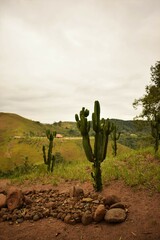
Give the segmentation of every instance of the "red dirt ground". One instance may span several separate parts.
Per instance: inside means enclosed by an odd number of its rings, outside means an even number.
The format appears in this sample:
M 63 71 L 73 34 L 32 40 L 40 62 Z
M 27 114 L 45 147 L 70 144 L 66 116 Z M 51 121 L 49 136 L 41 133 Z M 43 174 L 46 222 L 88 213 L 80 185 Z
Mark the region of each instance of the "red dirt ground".
M 66 224 L 59 220 L 52 218 L 41 219 L 41 220 L 32 223 L 28 221 L 24 221 L 23 223 L 10 225 L 8 222 L 0 222 L 0 240 L 54 240 L 52 239 L 61 240 L 133 240 L 160 240 L 160 193 L 153 193 L 147 190 L 136 190 L 132 188 L 128 187 L 122 182 L 118 181 L 114 181 L 109 186 L 105 186 L 101 194 L 105 196 L 113 194 L 119 197 L 128 207 L 129 213 L 126 221 L 120 224 L 108 224 L 104 222 L 98 224 L 94 223 L 84 226 L 81 224 L 72 225 Z M 85 192 L 93 191 L 91 183 L 67 182 L 59 184 L 57 187 L 52 186 L 54 190 L 57 189 L 61 192 L 69 190 L 71 186 L 77 185 L 80 187 L 82 187 Z M 52 185 L 40 185 L 28 186 L 27 184 L 19 186 L 23 190 L 30 188 L 37 189 L 43 188 L 44 189 L 50 188 Z M 8 181 L 4 181 L 0 180 L 0 189 L 5 189 L 8 185 Z

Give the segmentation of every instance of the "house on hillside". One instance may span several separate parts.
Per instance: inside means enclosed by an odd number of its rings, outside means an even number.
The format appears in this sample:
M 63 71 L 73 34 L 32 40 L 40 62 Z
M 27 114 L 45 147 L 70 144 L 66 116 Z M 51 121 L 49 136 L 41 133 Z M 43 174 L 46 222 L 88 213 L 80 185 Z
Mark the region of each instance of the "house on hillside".
M 23 139 L 25 137 L 23 136 L 18 135 L 14 136 L 14 139 Z
M 56 134 L 56 138 L 63 138 L 63 135 L 60 134 Z

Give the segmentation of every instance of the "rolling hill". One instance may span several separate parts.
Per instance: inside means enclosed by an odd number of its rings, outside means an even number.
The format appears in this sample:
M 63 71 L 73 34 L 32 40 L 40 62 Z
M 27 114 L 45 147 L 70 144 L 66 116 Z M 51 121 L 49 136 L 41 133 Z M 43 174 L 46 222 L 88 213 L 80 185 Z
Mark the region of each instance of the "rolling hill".
M 55 151 L 62 153 L 64 158 L 71 160 L 75 158 L 78 159 L 83 155 L 84 156 L 82 147 L 81 143 L 81 139 L 74 140 L 69 142 L 64 137 L 73 137 L 71 138 L 80 137 L 80 134 L 78 130 L 75 122 L 56 122 L 52 124 L 43 124 L 37 121 L 33 121 L 12 113 L 0 113 L 0 169 L 7 169 L 14 168 L 14 166 L 23 162 L 27 158 L 32 163 L 38 163 L 43 162 L 42 151 L 42 146 L 49 143 L 46 138 L 46 129 L 49 129 L 63 135 L 64 139 L 55 139 Z M 150 130 L 148 122 L 123 121 L 124 120 L 111 119 L 118 127 L 121 132 L 121 136 L 119 140 L 119 143 L 128 147 L 135 148 L 145 146 L 150 144 L 151 140 L 149 136 L 149 132 Z M 95 134 L 91 130 L 91 135 Z M 65 148 L 62 143 L 65 143 Z

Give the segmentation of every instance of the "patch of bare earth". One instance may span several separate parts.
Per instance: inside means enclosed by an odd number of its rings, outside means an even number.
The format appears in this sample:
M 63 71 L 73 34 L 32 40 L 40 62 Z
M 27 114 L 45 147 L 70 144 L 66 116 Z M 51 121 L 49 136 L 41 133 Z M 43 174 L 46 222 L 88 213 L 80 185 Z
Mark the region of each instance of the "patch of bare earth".
M 81 224 L 72 225 L 66 224 L 60 220 L 51 217 L 34 222 L 26 221 L 22 223 L 18 224 L 9 225 L 9 222 L 0 222 L 0 240 L 50 240 L 55 239 L 60 240 L 100 240 L 104 239 L 109 240 L 160 240 L 160 194 L 156 193 L 152 194 L 152 193 L 146 190 L 136 190 L 132 188 L 128 187 L 122 182 L 118 181 L 114 181 L 109 186 L 105 186 L 101 194 L 104 196 L 112 195 L 113 194 L 119 197 L 128 207 L 129 213 L 125 222 L 118 224 L 109 224 L 105 222 L 97 223 L 93 223 L 89 225 L 85 226 Z M 36 185 L 32 186 L 22 185 L 19 187 L 23 190 L 29 189 L 45 189 L 50 188 L 57 189 L 61 192 L 66 192 L 73 186 L 77 185 L 82 188 L 86 192 L 93 192 L 93 188 L 91 183 L 65 182 L 55 187 L 51 185 Z M 5 181 L 0 180 L 0 189 L 6 189 L 9 183 L 7 180 Z

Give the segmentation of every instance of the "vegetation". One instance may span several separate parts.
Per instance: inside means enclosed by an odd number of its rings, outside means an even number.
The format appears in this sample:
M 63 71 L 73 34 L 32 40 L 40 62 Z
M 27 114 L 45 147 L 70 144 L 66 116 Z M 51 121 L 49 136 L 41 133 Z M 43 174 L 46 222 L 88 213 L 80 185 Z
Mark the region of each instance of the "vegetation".
M 47 158 L 46 155 L 45 145 L 44 144 L 42 149 L 43 153 L 43 156 L 44 162 L 47 166 L 47 170 L 50 172 L 53 172 L 53 168 L 55 163 L 55 157 L 52 153 L 53 145 L 53 141 L 56 136 L 56 132 L 51 133 L 51 132 L 52 131 L 48 130 L 47 129 L 46 134 L 49 141 L 48 152 Z
M 103 185 L 111 183 L 109 181 L 118 180 L 123 181 L 129 186 L 136 188 L 142 188 L 150 190 L 152 192 L 160 192 L 160 169 L 159 160 L 154 158 L 154 153 L 152 148 L 147 148 L 139 150 L 132 150 L 122 145 L 118 144 L 119 154 L 115 159 L 112 155 L 112 146 L 109 142 L 107 158 L 108 157 L 107 161 L 104 161 L 101 166 L 102 172 L 102 181 Z M 54 170 L 54 174 L 47 172 L 44 164 L 31 164 L 27 159 L 22 162 L 22 164 L 9 171 L 0 171 L 0 178 L 10 178 L 14 182 L 22 183 L 27 179 L 28 184 L 41 183 L 45 184 L 49 183 L 56 184 L 63 181 L 72 181 L 77 180 L 83 182 L 90 181 L 90 175 L 87 173 L 91 171 L 91 166 L 89 161 L 86 161 L 85 156 L 83 152 L 82 144 L 80 139 L 78 140 L 78 144 L 74 145 L 75 139 L 71 140 L 66 140 L 62 143 L 65 149 L 66 145 L 69 149 L 63 153 L 63 161 L 56 163 Z M 72 147 L 78 150 L 73 152 L 73 154 L 69 161 L 68 156 L 68 151 L 72 152 Z M 158 150 L 158 157 L 160 157 L 160 153 Z M 59 139 L 58 142 L 59 145 Z
M 94 111 L 92 114 L 92 122 L 94 133 L 95 131 L 94 152 L 92 149 L 89 136 L 90 126 L 90 121 L 87 120 L 88 114 L 89 116 L 89 111 L 83 107 L 78 117 L 78 114 L 74 115 L 77 122 L 77 126 L 82 136 L 83 147 L 87 158 L 93 164 L 92 169 L 91 175 L 94 181 L 94 187 L 96 191 L 101 191 L 102 189 L 101 167 L 101 163 L 105 160 L 106 157 L 108 144 L 109 136 L 113 129 L 113 125 L 110 123 L 109 119 L 105 120 L 104 118 L 100 119 L 100 105 L 98 101 L 95 101 L 94 107 Z
M 0 113 L 0 136 L 1 140 L 0 145 L 0 178 L 9 178 L 13 181 L 24 182 L 26 179 L 28 184 L 31 184 L 39 182 L 56 184 L 59 182 L 64 181 L 77 180 L 82 182 L 87 181 L 92 179 L 89 173 L 92 171 L 92 163 L 86 160 L 81 138 L 75 122 L 61 122 L 61 126 L 53 124 L 48 125 L 26 119 L 14 114 Z M 144 188 L 160 192 L 160 168 L 159 164 L 160 152 L 158 150 L 155 158 L 152 148 L 148 148 L 151 144 L 153 140 L 150 133 L 150 126 L 148 122 L 143 120 L 131 121 L 125 121 L 116 119 L 112 119 L 111 122 L 117 126 L 121 133 L 121 138 L 117 141 L 118 153 L 116 159 L 112 155 L 112 141 L 109 139 L 107 155 L 107 161 L 103 161 L 101 165 L 102 175 L 102 184 L 108 183 L 113 180 L 119 180 L 124 181 L 127 185 L 138 188 Z M 46 172 L 46 167 L 43 162 L 42 149 L 42 145 L 48 146 L 48 140 L 46 136 L 46 129 L 53 129 L 57 131 L 65 137 L 61 138 L 55 138 L 53 143 L 55 160 L 54 173 Z M 91 121 L 90 141 L 92 149 L 94 146 L 94 131 L 92 131 L 92 123 Z
M 160 137 L 160 61 L 155 62 L 155 66 L 151 66 L 151 84 L 146 86 L 145 91 L 146 89 L 146 94 L 142 97 L 134 101 L 133 105 L 136 109 L 140 104 L 142 107 L 142 112 L 139 117 L 145 118 L 143 117 L 145 117 L 151 122 L 152 132 L 152 136 L 154 137 L 155 141 L 154 147 L 156 153 L 158 150 L 159 143 Z

